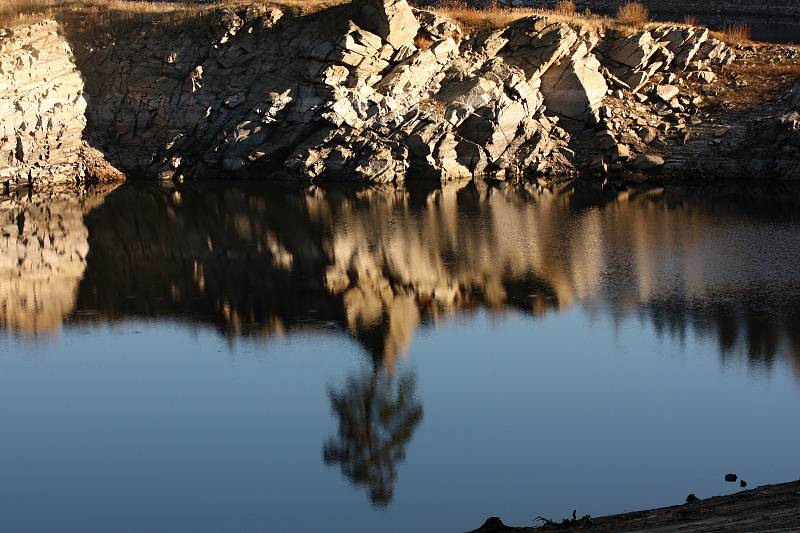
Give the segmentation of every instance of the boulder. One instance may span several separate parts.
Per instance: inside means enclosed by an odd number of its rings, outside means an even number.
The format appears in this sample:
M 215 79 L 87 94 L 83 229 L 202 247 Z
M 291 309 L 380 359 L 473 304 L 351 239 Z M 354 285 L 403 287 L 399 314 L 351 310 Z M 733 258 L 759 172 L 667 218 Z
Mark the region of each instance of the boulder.
M 600 62 L 590 53 L 587 57 L 575 61 L 569 60 L 553 66 L 543 75 L 541 89 L 543 94 L 546 107 L 556 113 L 577 120 L 587 120 L 591 117 L 596 117 L 608 89 L 605 78 L 600 72 Z
M 659 43 L 655 40 L 649 31 L 644 31 L 616 40 L 605 55 L 616 62 L 634 69 L 645 67 L 653 55 L 659 48 Z
M 452 22 L 430 11 L 418 9 L 414 9 L 413 12 L 420 25 L 420 31 L 423 32 L 424 36 L 434 41 L 441 41 L 450 38 L 456 38 L 462 34 L 461 28 Z
M 419 31 L 420 25 L 409 4 L 404 0 L 356 0 L 353 5 L 356 11 L 356 23 L 366 30 L 379 36 L 395 48 L 411 44 Z
M 543 17 L 529 17 L 513 22 L 503 34 L 508 41 L 498 53 L 507 63 L 520 67 L 524 72 L 529 81 L 539 78 L 554 65 L 569 58 L 585 55 L 590 47 L 583 42 L 572 28 L 563 23 L 554 23 Z
M 716 80 L 716 74 L 711 71 L 696 71 L 688 74 L 687 77 L 688 79 L 698 81 L 702 83 L 709 84 Z
M 633 163 L 634 168 L 641 170 L 651 170 L 663 166 L 665 163 L 664 159 L 660 156 L 648 154 L 642 154 L 635 159 Z
M 665 102 L 669 102 L 678 95 L 680 91 L 678 87 L 674 85 L 667 84 L 664 84 L 656 86 L 655 91 L 656 96 Z

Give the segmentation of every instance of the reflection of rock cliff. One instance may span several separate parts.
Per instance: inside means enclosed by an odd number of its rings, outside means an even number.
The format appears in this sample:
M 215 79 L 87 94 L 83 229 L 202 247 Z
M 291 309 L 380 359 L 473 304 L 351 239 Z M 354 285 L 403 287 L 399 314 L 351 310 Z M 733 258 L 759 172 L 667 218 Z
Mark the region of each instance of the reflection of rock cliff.
M 86 266 L 86 258 L 89 247 L 87 240 L 88 232 L 83 222 L 83 214 L 102 201 L 107 191 L 99 188 L 89 192 L 70 187 L 22 196 L 8 196 L 0 198 L 0 326 L 26 334 L 38 334 L 58 329 L 66 316 L 73 310 L 78 285 Z
M 417 188 L 351 190 L 314 188 L 285 190 L 242 184 L 167 189 L 125 186 L 89 215 L 91 256 L 79 293 L 80 307 L 96 309 L 102 318 L 175 316 L 216 323 L 226 334 L 272 335 L 297 327 L 342 327 L 391 368 L 393 359 L 407 347 L 420 324 L 434 323 L 455 312 L 485 307 L 501 312 L 510 305 L 535 315 L 579 304 L 590 310 L 606 306 L 615 317 L 644 312 L 662 329 L 679 333 L 687 328 L 717 334 L 724 352 L 743 346 L 752 357 L 769 359 L 781 342 L 794 342 L 794 353 L 800 354 L 797 332 L 800 273 L 792 269 L 766 271 L 761 265 L 795 265 L 787 251 L 800 245 L 797 232 L 775 230 L 742 212 L 721 207 L 711 210 L 690 202 L 672 203 L 656 192 L 635 196 L 608 196 L 593 190 L 567 189 L 559 192 L 488 187 L 471 182 L 421 190 Z
M 379 368 L 375 373 L 366 373 L 359 376 L 351 376 L 344 390 L 331 390 L 330 397 L 333 411 L 338 420 L 338 435 L 323 445 L 323 454 L 326 464 L 338 464 L 346 477 L 356 484 L 368 486 L 370 493 L 370 498 L 374 505 L 382 506 L 388 504 L 392 497 L 397 464 L 405 458 L 405 448 L 423 417 L 423 409 L 415 397 L 415 382 L 412 374 L 395 375 Z

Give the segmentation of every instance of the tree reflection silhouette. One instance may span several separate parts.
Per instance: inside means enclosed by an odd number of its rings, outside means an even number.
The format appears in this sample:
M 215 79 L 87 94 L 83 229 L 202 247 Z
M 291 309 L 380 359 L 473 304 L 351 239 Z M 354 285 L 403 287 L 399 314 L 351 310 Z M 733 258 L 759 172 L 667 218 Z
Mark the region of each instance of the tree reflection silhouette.
M 340 390 L 331 390 L 329 394 L 333 411 L 338 419 L 338 434 L 323 444 L 323 455 L 326 465 L 339 465 L 343 474 L 355 484 L 368 487 L 373 505 L 386 506 L 392 500 L 394 486 L 397 476 L 396 467 L 405 457 L 405 448 L 423 417 L 423 410 L 415 395 L 415 376 L 410 373 L 395 374 L 383 368 L 379 368 L 374 371 L 350 376 L 345 387 Z

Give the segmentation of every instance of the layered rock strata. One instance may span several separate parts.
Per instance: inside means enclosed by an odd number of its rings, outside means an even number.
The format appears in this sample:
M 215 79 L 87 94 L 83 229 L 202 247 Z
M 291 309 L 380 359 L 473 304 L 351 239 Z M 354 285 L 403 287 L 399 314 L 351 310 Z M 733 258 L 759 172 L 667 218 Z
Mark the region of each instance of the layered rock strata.
M 0 30 L 0 179 L 7 187 L 30 183 L 53 184 L 73 181 L 81 172 L 82 133 L 86 123 L 85 115 L 86 103 L 83 97 L 83 81 L 72 57 L 72 51 L 64 38 L 58 34 L 58 25 L 53 21 L 46 21 L 30 26 L 8 30 Z

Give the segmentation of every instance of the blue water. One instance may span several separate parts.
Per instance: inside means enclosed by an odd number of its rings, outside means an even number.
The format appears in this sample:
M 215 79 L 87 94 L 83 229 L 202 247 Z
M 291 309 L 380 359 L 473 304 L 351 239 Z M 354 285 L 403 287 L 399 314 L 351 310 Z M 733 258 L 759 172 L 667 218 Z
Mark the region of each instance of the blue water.
M 189 192 L 160 220 L 141 204 L 141 190 L 125 187 L 85 214 L 90 250 L 69 310 L 45 331 L 24 326 L 26 317 L 7 317 L 0 347 L 0 531 L 80 531 L 303 531 L 466 531 L 494 514 L 515 525 L 529 525 L 536 516 L 598 515 L 680 503 L 690 491 L 702 497 L 739 490 L 721 478 L 734 471 L 753 486 L 800 478 L 798 403 L 800 399 L 800 359 L 795 328 L 800 276 L 792 255 L 800 235 L 795 217 L 760 213 L 725 203 L 710 206 L 656 199 L 575 206 L 576 197 L 482 193 L 448 203 L 446 195 L 405 203 L 380 192 L 360 204 L 349 192 L 307 202 L 306 223 L 283 235 L 261 202 L 300 206 L 308 192 L 249 190 L 217 210 L 236 222 L 214 224 L 215 256 L 202 247 L 175 250 L 152 242 L 169 242 L 170 224 L 196 229 Z M 395 303 L 408 292 L 413 303 L 377 313 L 354 296 L 338 297 L 315 278 L 310 263 L 330 267 L 360 243 L 387 278 Z M 426 287 L 431 257 L 440 257 L 448 278 L 473 283 L 457 303 L 431 303 Z M 203 261 L 205 278 L 191 299 L 177 272 Z M 244 228 L 261 225 L 253 235 L 272 234 L 269 269 L 256 260 L 266 248 L 253 245 Z M 212 279 L 211 262 L 222 261 L 231 279 Z M 359 282 L 351 273 L 350 286 L 368 292 L 362 255 Z M 206 212 L 218 192 L 199 191 Z M 105 207 L 119 212 L 122 198 L 132 211 L 110 218 Z M 220 251 L 222 236 L 244 245 Z M 152 261 L 151 267 L 137 261 L 136 246 Z M 169 197 L 173 192 L 147 190 L 147 198 Z M 307 214 L 338 212 L 350 222 L 339 226 L 336 216 Z M 205 242 L 204 236 L 185 233 L 183 242 Z M 261 275 L 242 277 L 241 261 Z M 331 459 L 331 445 L 348 458 Z M 276 286 L 266 283 L 271 276 L 285 280 Z M 546 252 L 536 268 L 530 258 Z M 371 417 L 358 409 L 377 406 Z M 417 268 L 402 269 L 399 257 Z M 540 228 L 538 236 L 519 228 Z M 228 319 L 239 308 L 243 319 Z M 4 290 L 22 292 L 11 282 Z

